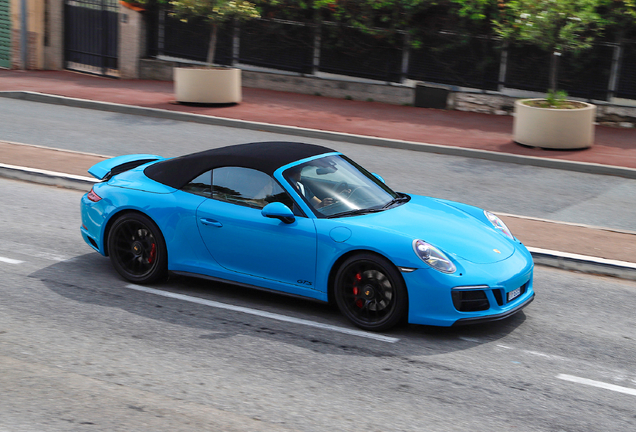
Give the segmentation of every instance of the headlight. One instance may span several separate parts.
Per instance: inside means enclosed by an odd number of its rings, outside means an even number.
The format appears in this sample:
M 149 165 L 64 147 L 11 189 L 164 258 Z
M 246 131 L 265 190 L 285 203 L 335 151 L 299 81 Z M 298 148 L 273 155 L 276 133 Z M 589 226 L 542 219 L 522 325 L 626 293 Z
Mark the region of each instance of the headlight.
M 457 270 L 455 266 L 442 251 L 437 248 L 436 247 L 421 240 L 414 240 L 413 245 L 414 250 L 420 259 L 430 266 L 439 271 L 445 273 L 453 273 Z
M 511 239 L 515 239 L 514 238 L 511 232 L 505 224 L 500 218 L 493 214 L 487 211 L 483 211 L 485 215 L 495 228 Z

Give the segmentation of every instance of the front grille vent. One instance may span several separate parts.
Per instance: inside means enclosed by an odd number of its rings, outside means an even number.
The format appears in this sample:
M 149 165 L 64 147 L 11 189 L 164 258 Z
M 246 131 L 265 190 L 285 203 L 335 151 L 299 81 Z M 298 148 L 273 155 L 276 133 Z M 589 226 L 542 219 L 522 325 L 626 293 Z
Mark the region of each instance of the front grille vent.
M 499 306 L 502 306 L 503 304 L 503 297 L 502 290 L 500 289 L 493 289 L 492 291 L 496 301 Z

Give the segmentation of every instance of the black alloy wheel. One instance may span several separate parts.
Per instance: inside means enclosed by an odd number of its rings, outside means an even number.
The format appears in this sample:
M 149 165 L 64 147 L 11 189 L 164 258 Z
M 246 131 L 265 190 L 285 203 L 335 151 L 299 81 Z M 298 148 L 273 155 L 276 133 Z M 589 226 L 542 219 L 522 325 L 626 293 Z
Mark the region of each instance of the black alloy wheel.
M 108 252 L 113 265 L 120 275 L 131 282 L 140 283 L 151 283 L 165 278 L 167 274 L 167 254 L 164 240 L 158 227 L 151 219 L 144 215 L 137 213 L 129 213 L 121 216 L 113 223 L 108 239 Z
M 406 288 L 402 278 L 398 271 L 392 263 L 382 257 L 368 253 L 352 256 L 344 262 L 336 274 L 334 292 L 337 304 L 341 312 L 357 326 L 365 330 L 378 331 L 389 329 L 405 319 L 408 308 L 408 301 Z

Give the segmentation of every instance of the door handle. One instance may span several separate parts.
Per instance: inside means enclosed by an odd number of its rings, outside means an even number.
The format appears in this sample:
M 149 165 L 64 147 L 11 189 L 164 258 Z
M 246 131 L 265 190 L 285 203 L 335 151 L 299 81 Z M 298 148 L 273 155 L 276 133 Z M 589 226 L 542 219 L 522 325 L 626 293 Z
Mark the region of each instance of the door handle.
M 221 227 L 223 226 L 222 223 L 216 220 L 208 218 L 201 218 L 200 220 L 202 224 L 210 226 Z

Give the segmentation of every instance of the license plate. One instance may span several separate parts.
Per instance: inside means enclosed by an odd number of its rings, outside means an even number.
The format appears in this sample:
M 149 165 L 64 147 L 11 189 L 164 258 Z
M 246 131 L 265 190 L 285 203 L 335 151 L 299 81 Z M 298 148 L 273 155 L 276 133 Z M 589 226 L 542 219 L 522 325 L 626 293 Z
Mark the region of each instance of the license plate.
M 517 297 L 521 294 L 521 287 L 507 293 L 507 301 L 509 302 Z

